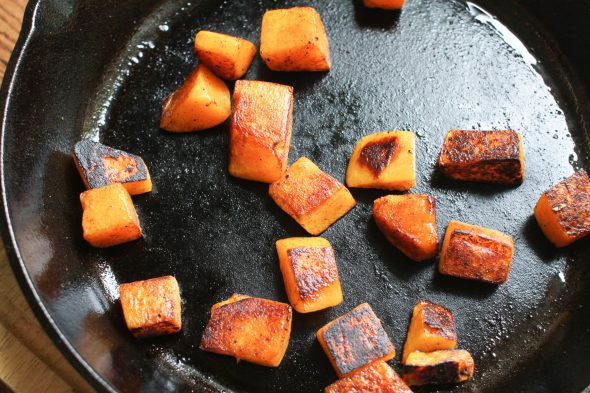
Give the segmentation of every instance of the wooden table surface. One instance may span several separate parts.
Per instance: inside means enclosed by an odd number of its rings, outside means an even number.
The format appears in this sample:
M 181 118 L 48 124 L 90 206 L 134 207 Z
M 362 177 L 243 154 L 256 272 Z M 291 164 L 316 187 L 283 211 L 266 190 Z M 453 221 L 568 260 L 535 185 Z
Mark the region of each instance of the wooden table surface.
M 44 393 L 89 392 L 93 391 L 85 381 L 72 367 L 44 332 L 33 314 L 18 285 L 7 260 L 4 248 L 0 241 L 0 393 L 10 392 L 21 393 Z M 18 37 L 27 0 L 0 0 L 0 81 L 2 80 L 13 47 Z

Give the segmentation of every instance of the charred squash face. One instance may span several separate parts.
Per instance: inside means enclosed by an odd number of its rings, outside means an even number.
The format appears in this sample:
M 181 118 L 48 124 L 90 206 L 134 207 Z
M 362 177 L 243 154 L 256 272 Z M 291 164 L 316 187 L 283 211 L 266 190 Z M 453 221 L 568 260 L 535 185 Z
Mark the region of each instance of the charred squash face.
M 138 194 L 151 191 L 152 185 L 149 173 L 146 165 L 141 157 L 86 139 L 77 143 L 72 150 L 72 155 L 78 171 L 81 176 L 84 183 L 88 189 L 97 188 L 116 183 L 121 183 L 132 196 Z

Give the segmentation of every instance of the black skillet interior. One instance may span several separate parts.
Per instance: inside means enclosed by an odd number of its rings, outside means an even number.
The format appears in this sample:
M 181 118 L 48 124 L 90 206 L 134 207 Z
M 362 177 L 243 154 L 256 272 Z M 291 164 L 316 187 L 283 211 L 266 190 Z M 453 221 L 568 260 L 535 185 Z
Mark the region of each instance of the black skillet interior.
M 422 297 L 450 307 L 456 316 L 460 347 L 470 350 L 478 363 L 475 378 L 463 386 L 440 389 L 457 392 L 579 392 L 590 383 L 590 288 L 589 239 L 559 251 L 548 244 L 530 213 L 541 192 L 579 167 L 589 168 L 586 89 L 590 80 L 588 51 L 590 4 L 584 1 L 563 0 L 556 11 L 554 1 L 408 0 L 403 13 L 370 11 L 358 0 L 309 1 L 89 0 L 34 0 L 29 6 L 23 32 L 1 91 L 4 105 L 2 175 L 6 221 L 4 237 L 15 272 L 44 326 L 72 361 L 99 389 L 129 392 L 202 391 L 279 392 L 318 392 L 336 378 L 313 335 L 319 327 L 362 302 L 370 302 L 395 344 L 401 349 L 412 305 Z M 371 219 L 372 200 L 382 192 L 353 190 L 359 206 L 323 234 L 336 250 L 345 298 L 343 305 L 310 315 L 296 315 L 288 353 L 279 369 L 265 368 L 198 351 L 198 344 L 212 304 L 236 292 L 286 301 L 274 248 L 274 240 L 305 233 L 267 197 L 267 185 L 234 179 L 227 174 L 228 124 L 196 134 L 173 135 L 157 129 L 161 102 L 197 63 L 191 50 L 195 31 L 202 29 L 221 31 L 257 41 L 263 10 L 303 4 L 317 7 L 329 34 L 334 67 L 329 73 L 273 73 L 257 58 L 245 78 L 281 82 L 295 87 L 294 123 L 290 163 L 304 154 L 333 176 L 343 179 L 349 155 L 360 136 L 387 129 L 409 129 L 417 132 L 418 185 L 412 192 L 434 194 L 437 199 L 439 232 L 442 236 L 447 220 L 456 219 L 501 230 L 516 238 L 516 253 L 508 283 L 495 287 L 438 276 L 435 262 L 417 264 L 408 260 L 387 243 Z M 144 240 L 105 250 L 93 249 L 81 239 L 79 193 L 84 189 L 69 155 L 70 148 L 82 137 L 94 137 L 107 144 L 141 155 L 149 166 L 155 186 L 154 192 L 134 198 L 146 234 Z M 515 129 L 523 133 L 526 156 L 526 182 L 517 188 L 451 182 L 441 177 L 434 166 L 445 132 L 452 128 Z M 179 335 L 137 342 L 125 329 L 118 301 L 118 283 L 173 274 L 182 288 L 184 329 Z

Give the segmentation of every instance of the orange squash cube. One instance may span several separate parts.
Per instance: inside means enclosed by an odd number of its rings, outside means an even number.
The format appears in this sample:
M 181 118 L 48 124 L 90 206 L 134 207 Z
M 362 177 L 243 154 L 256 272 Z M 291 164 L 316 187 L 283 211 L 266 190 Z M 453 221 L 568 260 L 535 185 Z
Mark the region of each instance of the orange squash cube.
M 260 55 L 270 69 L 277 71 L 328 71 L 331 66 L 330 53 L 328 39 L 319 13 L 313 7 L 297 7 L 288 9 L 267 10 L 263 17 L 260 41 Z
M 285 173 L 290 145 L 292 122 L 293 98 L 293 87 L 268 82 L 240 80 L 236 82 L 233 97 L 234 106 L 230 126 L 230 149 L 229 172 L 233 176 L 249 180 L 271 183 L 280 179 Z
M 364 0 L 364 4 L 366 7 L 373 8 L 379 8 L 389 10 L 394 10 L 403 8 L 404 4 L 404 0 Z
M 292 320 L 292 308 L 287 304 L 265 299 L 251 297 L 243 295 L 234 295 L 228 299 L 213 306 L 211 312 L 211 316 L 203 334 L 200 345 L 201 350 L 235 357 L 238 361 L 243 360 L 263 366 L 279 367 L 288 346 L 290 336 Z
M 205 65 L 216 74 L 226 80 L 236 80 L 242 77 L 248 70 L 252 62 L 257 50 L 256 46 L 250 41 L 240 38 L 224 34 L 203 30 L 198 32 L 195 38 L 194 47 L 195 52 L 200 62 Z
M 490 131 L 468 130 L 451 130 L 446 136 L 438 162 L 439 169 L 444 175 L 452 179 L 470 181 L 496 183 L 514 185 L 522 183 L 524 176 L 524 159 L 521 135 L 514 130 L 498 130 Z
M 322 327 L 316 334 L 319 342 L 339 377 L 343 377 L 368 364 L 378 360 L 386 361 L 395 357 L 395 348 L 369 304 L 364 303 L 342 316 Z
M 590 234 L 590 178 L 584 170 L 580 171 L 553 186 L 542 195 L 535 206 L 534 213 L 537 221 L 546 237 L 557 247 L 564 247 Z
M 421 261 L 434 258 L 438 252 L 438 236 L 436 224 L 436 203 L 434 197 L 426 195 L 388 195 L 374 201 L 373 216 L 377 225 L 386 237 L 390 243 L 411 259 L 415 261 Z
M 510 270 L 514 249 L 514 242 L 511 237 L 499 231 L 455 221 L 450 221 L 447 228 L 442 248 L 439 264 L 439 272 L 443 274 L 471 280 L 477 280 L 493 284 L 501 284 L 507 280 Z
M 181 301 L 179 287 L 175 278 L 171 276 L 162 277 L 122 284 L 120 286 L 120 299 L 126 324 L 131 333 L 137 338 L 144 338 L 175 333 L 181 330 Z
M 363 137 L 356 145 L 349 162 L 346 175 L 346 186 L 357 188 L 372 188 L 403 191 L 414 187 L 416 183 L 415 164 L 415 133 L 408 131 L 388 131 L 373 134 Z
M 403 350 L 402 361 L 402 365 L 406 362 L 409 355 L 414 351 L 431 352 L 438 350 L 446 350 L 455 349 L 457 344 L 457 338 L 453 316 L 450 310 L 426 300 L 421 300 L 415 305 Z
M 283 177 L 269 186 L 269 194 L 279 207 L 293 218 L 308 232 L 313 235 L 318 235 L 343 216 L 355 206 L 356 202 L 346 187 L 332 177 L 323 172 L 309 159 L 302 157 L 291 165 Z
M 188 77 L 181 87 L 165 99 L 161 113 L 160 128 L 173 132 L 189 132 L 202 130 L 214 127 L 224 122 L 229 116 L 231 107 L 229 90 L 225 82 L 212 73 L 206 66 L 200 64 Z
M 130 196 L 124 186 L 119 183 L 115 183 L 110 185 L 98 188 L 91 189 L 82 193 L 80 197 L 83 210 L 82 222 L 83 234 L 84 239 L 93 246 L 101 248 L 108 247 L 136 240 L 142 236 L 141 228 L 137 214 Z
M 289 238 L 278 240 L 276 246 L 283 278 L 289 301 L 295 310 L 301 313 L 309 313 L 338 305 L 342 302 L 343 296 L 334 253 L 332 247 L 328 241 L 320 237 L 310 238 Z
M 410 386 L 418 386 L 434 384 L 442 384 L 461 383 L 466 381 L 472 377 L 474 372 L 474 361 L 470 353 L 464 350 L 441 350 L 428 353 L 417 351 L 411 353 L 403 367 L 403 380 Z
M 102 187 L 108 185 L 115 183 L 121 183 L 131 195 L 135 195 L 152 191 L 152 186 L 151 179 L 146 165 L 141 157 L 102 144 L 88 139 L 84 139 L 77 143 L 72 150 L 72 155 L 78 171 L 87 189 Z
M 412 393 L 412 391 L 406 384 L 388 364 L 383 361 L 376 361 L 352 373 L 348 376 L 339 380 L 325 388 L 325 393 L 350 393 L 354 392 L 371 393 Z

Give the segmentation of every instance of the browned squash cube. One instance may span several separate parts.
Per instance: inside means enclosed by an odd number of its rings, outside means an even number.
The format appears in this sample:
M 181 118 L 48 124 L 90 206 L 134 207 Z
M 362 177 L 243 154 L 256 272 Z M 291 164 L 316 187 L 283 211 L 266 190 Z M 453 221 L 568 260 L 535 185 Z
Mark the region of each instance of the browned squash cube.
M 346 187 L 332 177 L 323 172 L 309 159 L 302 157 L 293 164 L 282 178 L 270 185 L 269 190 L 270 195 L 277 205 L 293 218 L 308 232 L 313 235 L 318 235 L 343 216 L 355 206 L 356 202 Z
M 231 111 L 230 94 L 227 85 L 204 65 L 200 63 L 178 89 L 167 97 L 163 103 L 160 120 L 160 127 L 166 131 L 175 132 L 188 132 L 204 130 L 222 124 L 229 116 Z
M 421 261 L 434 258 L 438 252 L 438 235 L 436 223 L 436 203 L 434 197 L 426 195 L 388 195 L 374 201 L 373 214 L 376 224 L 390 242 L 413 261 Z
M 364 366 L 377 360 L 387 361 L 395 357 L 395 348 L 369 304 L 364 303 L 342 316 L 322 327 L 317 333 L 318 340 L 333 366 L 338 376 L 343 377 Z
M 334 252 L 330 243 L 325 239 L 318 237 L 289 238 L 278 240 L 276 244 L 282 274 L 289 301 L 295 310 L 301 313 L 307 313 L 320 310 L 340 304 L 343 298 Z
M 201 62 L 211 69 L 214 73 L 227 80 L 235 80 L 241 78 L 248 70 L 256 53 L 257 47 L 251 42 L 241 38 L 214 32 L 202 30 L 198 32 L 195 38 L 194 49 L 197 56 Z
M 404 0 L 364 0 L 364 4 L 366 7 L 373 8 L 379 8 L 389 10 L 394 10 L 403 8 L 404 2 Z
M 200 345 L 201 350 L 235 357 L 238 361 L 243 360 L 264 366 L 278 367 L 284 356 L 289 342 L 292 320 L 292 310 L 289 305 L 275 301 L 241 295 L 234 295 L 227 300 L 219 303 L 212 307 L 210 319 L 203 334 Z
M 116 183 L 121 183 L 131 195 L 141 194 L 152 190 L 152 185 L 150 175 L 146 166 L 142 158 L 124 151 L 112 148 L 97 142 L 88 139 L 84 139 L 76 144 L 72 150 L 72 155 L 78 171 L 87 189 L 96 188 Z
M 280 9 L 267 11 L 263 16 L 260 43 L 260 55 L 270 69 L 277 71 L 328 71 L 331 65 L 328 39 L 319 13 L 313 7 L 295 7 L 288 9 Z
M 181 301 L 179 287 L 175 278 L 171 276 L 162 277 L 122 284 L 120 286 L 120 299 L 126 324 L 131 333 L 137 338 L 144 338 L 175 333 L 181 330 Z
M 519 133 L 511 130 L 485 131 L 470 130 L 451 130 L 447 135 L 440 154 L 438 164 L 439 168 L 444 175 L 452 179 L 460 180 L 495 183 L 514 185 L 522 183 L 524 176 L 524 160 L 522 144 L 522 139 Z
M 432 352 L 438 350 L 444 350 L 455 349 L 457 344 L 457 338 L 453 316 L 450 310 L 426 300 L 420 300 L 414 307 L 411 321 L 403 350 L 402 361 L 403 365 L 410 354 L 415 351 L 428 352 Z
M 447 228 L 439 262 L 439 273 L 466 279 L 477 280 L 493 284 L 501 284 L 507 280 L 510 270 L 514 249 L 514 243 L 511 237 L 499 231 L 455 221 L 450 221 Z
M 231 117 L 230 130 L 230 149 L 229 172 L 233 176 L 249 180 L 271 183 L 280 179 L 285 174 L 290 146 L 292 122 L 293 98 L 293 87 L 268 82 L 240 80 L 236 82 L 234 91 L 233 100 L 234 109 Z
M 441 350 L 428 353 L 417 351 L 411 353 L 403 367 L 403 380 L 410 386 L 417 386 L 435 384 L 463 383 L 472 377 L 474 372 L 474 362 L 470 353 L 464 350 Z
M 372 188 L 403 191 L 414 187 L 416 183 L 415 164 L 415 133 L 408 131 L 387 131 L 373 134 L 363 137 L 356 145 L 349 162 L 346 175 L 346 183 L 348 187 L 365 188 Z
M 547 190 L 539 199 L 534 210 L 535 217 L 545 235 L 556 247 L 564 247 L 590 234 L 590 178 L 585 171 L 581 170 Z
M 98 188 L 94 188 L 84 192 L 80 196 L 83 211 L 82 220 L 83 236 L 92 246 L 101 248 L 108 247 L 136 240 L 142 236 L 142 232 L 137 214 L 130 196 L 126 189 L 119 183 L 115 183 L 110 185 Z
M 383 361 L 376 361 L 352 373 L 348 376 L 341 379 L 325 388 L 325 393 L 351 393 L 355 392 L 364 393 L 412 393 L 412 391 L 406 384 L 388 364 Z

